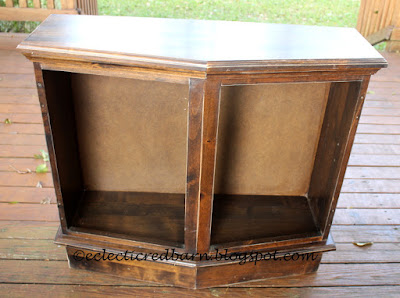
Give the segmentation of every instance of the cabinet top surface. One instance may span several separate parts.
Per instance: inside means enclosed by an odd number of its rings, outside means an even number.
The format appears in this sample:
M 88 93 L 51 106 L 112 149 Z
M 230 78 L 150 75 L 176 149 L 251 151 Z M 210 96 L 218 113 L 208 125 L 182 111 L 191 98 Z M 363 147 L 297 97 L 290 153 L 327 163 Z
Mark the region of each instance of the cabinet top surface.
M 129 61 L 154 59 L 172 65 L 177 62 L 200 66 L 234 66 L 241 63 L 257 65 L 268 62 L 272 65 L 278 64 L 282 66 L 296 64 L 304 66 L 313 64 L 348 65 L 359 67 L 386 67 L 386 60 L 353 28 L 326 27 L 239 22 L 171 19 L 128 17 L 66 15 L 51 15 L 28 37 L 18 47 L 21 51 L 33 56 L 46 56 L 50 55 L 74 58 L 79 57 L 84 60 L 94 61 L 100 57 L 111 63 L 124 60 Z

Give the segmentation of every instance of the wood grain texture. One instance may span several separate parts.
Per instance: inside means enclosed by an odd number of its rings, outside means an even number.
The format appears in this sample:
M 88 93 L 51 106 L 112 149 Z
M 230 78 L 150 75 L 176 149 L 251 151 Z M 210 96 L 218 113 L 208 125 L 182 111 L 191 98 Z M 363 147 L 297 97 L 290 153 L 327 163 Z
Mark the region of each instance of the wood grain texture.
M 191 79 L 190 82 L 189 98 L 188 139 L 187 166 L 187 178 L 185 202 L 185 249 L 189 252 L 195 252 L 197 249 L 197 244 L 198 240 L 197 233 L 199 228 L 198 224 L 198 220 L 200 212 L 199 208 L 200 202 L 200 184 L 201 166 L 202 134 L 204 101 L 204 80 L 195 79 Z
M 343 165 L 342 161 L 348 141 L 351 125 L 355 116 L 356 105 L 359 100 L 360 82 L 354 82 L 352 83 L 333 83 L 331 87 L 321 132 L 321 135 L 315 159 L 315 163 L 311 179 L 309 193 L 310 204 L 318 226 L 322 231 L 329 230 L 330 222 L 326 220 L 335 211 L 330 206 L 336 202 L 338 195 L 334 197 L 337 187 L 338 179 L 340 185 L 343 178 L 339 178 L 339 173 L 346 168 L 347 162 Z
M 257 288 L 259 296 L 271 293 L 295 294 L 312 292 L 313 287 L 318 287 L 318 293 L 333 293 L 333 288 L 343 290 L 336 295 L 344 293 L 367 293 L 363 286 L 368 285 L 368 294 L 377 293 L 384 287 L 398 285 L 398 271 L 395 263 L 398 259 L 397 248 L 392 243 L 398 240 L 399 215 L 397 211 L 396 196 L 399 191 L 395 172 L 387 167 L 395 167 L 398 159 L 389 159 L 398 153 L 396 138 L 390 138 L 391 134 L 385 134 L 385 130 L 379 130 L 374 133 L 358 134 L 363 138 L 355 145 L 353 152 L 357 152 L 353 164 L 357 166 L 349 174 L 352 179 L 345 179 L 343 188 L 344 200 L 336 212 L 335 224 L 332 230 L 337 241 L 341 242 L 338 248 L 343 255 L 327 254 L 326 264 L 322 264 L 317 274 L 272 279 L 237 285 L 236 287 L 245 291 L 239 292 L 223 289 L 227 294 L 239 295 Z M 3 271 L 0 278 L 6 288 L 10 283 L 19 282 L 23 284 L 40 283 L 41 289 L 50 288 L 55 291 L 63 287 L 84 284 L 95 287 L 108 286 L 110 293 L 128 294 L 133 289 L 133 293 L 146 295 L 146 291 L 150 286 L 152 295 L 158 294 L 154 284 L 125 280 L 121 277 L 112 277 L 100 274 L 93 274 L 80 270 L 68 270 L 66 262 L 61 261 L 63 256 L 59 248 L 50 249 L 50 242 L 58 221 L 50 221 L 53 216 L 58 217 L 54 204 L 38 205 L 39 201 L 35 194 L 19 191 L 19 186 L 7 186 L 0 189 L 6 196 L 2 204 L 6 204 L 0 218 L 0 237 L 15 237 L 11 242 L 0 241 L 2 256 L 9 260 L 0 260 Z M 2 115 L 16 117 L 14 123 L 28 125 L 5 128 L 4 133 L 7 152 L 12 153 L 12 144 L 17 143 L 25 147 L 24 141 L 33 143 L 32 135 L 14 135 L 9 132 L 35 133 L 36 129 L 29 123 L 37 123 L 36 111 L 28 114 L 19 113 L 10 106 Z M 387 118 L 391 122 L 396 121 L 397 103 L 376 103 L 384 99 L 397 99 L 390 91 L 381 91 L 385 89 L 395 88 L 395 84 L 382 83 L 375 90 L 375 101 L 370 102 L 369 112 L 377 114 L 367 116 L 366 120 L 375 122 L 365 124 L 380 124 L 380 120 Z M 362 76 L 371 74 L 371 69 L 345 71 L 338 64 L 338 71 L 327 73 L 322 71 L 313 73 L 293 72 L 293 77 L 276 76 L 278 82 L 288 82 L 292 79 L 307 81 L 359 80 Z M 35 147 L 26 146 L 26 154 L 22 148 L 10 157 L 6 157 L 2 165 L 7 166 L 9 162 L 15 162 L 23 167 L 29 163 L 27 156 Z M 271 82 L 273 75 L 268 79 L 262 78 L 258 80 L 241 70 L 243 77 L 232 75 L 231 83 L 262 83 Z M 365 241 L 384 242 L 363 250 L 352 245 L 352 241 Z M 94 244 L 84 234 L 80 241 L 88 247 Z M 196 293 L 225 295 L 219 289 Z M 221 271 L 220 276 L 228 275 L 236 272 L 236 267 L 229 270 Z M 119 240 L 118 249 L 129 247 L 126 241 Z M 205 223 L 213 210 L 207 210 L 202 219 Z M 97 247 L 104 245 L 100 241 L 108 241 L 106 237 L 98 237 Z M 8 104 L 24 100 L 15 95 Z M 21 196 L 20 204 L 10 204 L 17 196 Z M 198 295 L 182 290 L 178 290 L 180 295 Z M 22 84 L 18 83 L 7 89 L 17 90 Z M 118 292 L 121 286 L 128 286 L 130 290 L 124 289 Z M 205 206 L 212 204 L 212 196 L 211 200 L 205 201 Z M 79 65 L 82 67 L 90 67 L 86 62 Z M 366 132 L 375 127 L 365 126 Z M 218 76 L 211 76 L 206 79 L 218 79 Z M 387 296 L 393 292 L 385 288 Z M 382 174 L 386 179 L 375 179 Z M 27 223 L 14 226 L 14 222 Z M 47 244 L 35 239 L 47 240 Z M 381 169 L 372 169 L 372 167 L 386 167 Z M 160 292 L 170 288 L 161 287 Z M 23 157 L 19 163 L 17 155 Z M 367 166 L 364 171 L 357 168 Z M 375 195 L 382 201 L 377 203 Z M 75 71 L 80 68 L 74 63 Z M 29 245 L 35 247 L 29 252 Z M 68 63 L 60 63 L 60 68 Z M 249 210 L 256 213 L 262 210 Z M 166 277 L 162 273 L 159 279 Z M 380 136 L 375 141 L 374 135 Z M 26 179 L 17 177 L 13 180 Z M 65 88 L 59 84 L 61 91 Z M 35 261 L 21 260 L 27 258 Z M 36 189 L 29 186 L 23 188 Z M 39 190 L 37 196 L 43 194 Z M 33 242 L 25 243 L 25 239 Z M 201 158 L 200 163 L 206 162 Z M 115 77 L 122 75 L 122 71 Z M 213 155 L 207 153 L 208 158 Z M 368 155 L 374 157 L 369 160 Z M 293 240 L 289 245 L 294 245 Z M 41 261 L 47 259 L 52 261 Z
M 30 57 L 34 51 L 36 57 L 56 57 L 61 55 L 69 59 L 106 61 L 112 63 L 188 69 L 212 72 L 214 68 L 219 71 L 228 70 L 230 71 L 248 69 L 259 66 L 269 67 L 274 65 L 283 68 L 295 65 L 299 67 L 310 68 L 317 65 L 332 69 L 332 63 L 348 66 L 371 67 L 384 67 L 387 63 L 354 29 L 284 25 L 217 21 L 185 20 L 147 18 L 121 18 L 102 16 L 67 16 L 53 15 L 43 22 L 39 29 L 19 45 L 19 49 Z M 138 30 L 128 32 L 133 43 L 125 38 L 124 28 L 142 28 Z M 316 39 L 322 41 L 311 47 L 307 46 Z M 106 37 L 107 42 L 100 42 L 102 38 L 93 39 L 97 36 Z M 150 41 L 147 36 L 158 36 Z M 261 36 L 273 36 L 273 38 L 258 38 Z M 100 50 L 105 55 L 97 55 Z
M 200 198 L 198 224 L 198 240 L 197 251 L 201 253 L 209 251 L 213 208 L 214 184 L 216 158 L 217 140 L 217 134 L 219 115 L 221 84 L 219 80 L 208 80 L 205 82 L 204 93 L 203 128 L 202 137 L 202 152 L 200 184 Z
M 111 191 L 85 191 L 82 196 L 81 201 L 70 223 L 70 229 L 83 231 L 95 234 L 118 237 L 152 243 L 158 243 L 168 246 L 178 247 L 183 246 L 184 240 L 184 194 L 178 194 L 143 193 Z

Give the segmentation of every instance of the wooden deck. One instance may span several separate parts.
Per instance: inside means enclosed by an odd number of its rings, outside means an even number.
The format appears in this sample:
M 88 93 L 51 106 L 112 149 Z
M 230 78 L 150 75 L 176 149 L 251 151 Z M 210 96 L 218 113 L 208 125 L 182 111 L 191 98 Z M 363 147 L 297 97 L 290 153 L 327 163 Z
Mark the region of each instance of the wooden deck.
M 27 168 L 34 170 L 40 162 L 32 157 L 42 149 L 47 150 L 40 111 L 31 63 L 13 49 L 26 35 L 0 35 L 0 235 L 0 296 L 47 296 L 129 296 L 154 297 L 170 295 L 195 297 L 246 296 L 335 296 L 400 297 L 400 54 L 384 54 L 390 66 L 372 78 L 342 190 L 332 229 L 333 237 L 337 245 L 337 251 L 325 253 L 319 272 L 305 276 L 256 281 L 233 286 L 195 291 L 157 285 L 101 274 L 69 269 L 66 259 L 65 248 L 52 244 L 58 225 L 58 216 L 51 174 L 18 173 L 11 166 L 23 171 Z M 370 247 L 356 247 L 352 242 L 374 242 Z M 7 118 L 11 120 L 12 124 L 2 123 Z M 52 199 L 50 204 L 42 204 L 48 199 Z M 36 187 L 40 180 L 43 188 Z

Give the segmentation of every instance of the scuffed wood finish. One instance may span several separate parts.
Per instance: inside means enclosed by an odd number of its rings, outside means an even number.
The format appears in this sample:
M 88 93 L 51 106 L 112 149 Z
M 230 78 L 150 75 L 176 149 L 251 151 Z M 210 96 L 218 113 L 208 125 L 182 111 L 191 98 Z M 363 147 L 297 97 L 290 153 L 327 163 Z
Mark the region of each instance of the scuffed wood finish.
M 198 222 L 200 211 L 200 177 L 202 141 L 203 110 L 204 106 L 204 80 L 195 79 L 191 79 L 189 85 L 189 97 L 188 120 L 188 141 L 187 164 L 187 180 L 185 202 L 185 249 L 189 252 L 197 252 L 198 233 L 197 235 L 199 229 Z
M 208 251 L 210 247 L 211 223 L 213 206 L 215 165 L 216 163 L 217 135 L 220 101 L 221 84 L 219 80 L 208 79 L 205 83 L 204 96 L 204 101 L 202 141 L 202 152 L 200 186 L 200 196 L 198 222 L 198 243 L 196 251 L 203 253 Z
M 337 175 L 337 184 L 334 191 L 331 205 L 329 209 L 328 215 L 326 219 L 324 234 L 325 239 L 328 237 L 330 230 L 331 223 L 333 220 L 334 213 L 336 208 L 344 177 L 351 151 L 354 140 L 362 109 L 365 99 L 370 79 L 370 77 L 365 77 L 362 82 L 359 83 L 359 86 L 353 87 L 354 89 L 350 91 L 353 92 L 352 97 L 357 99 L 353 109 L 348 110 L 352 110 L 352 114 L 350 128 L 346 127 L 346 130 L 349 130 L 345 146 L 342 150 L 341 154 L 342 156 L 339 173 Z
M 19 49 L 29 57 L 33 57 L 75 60 L 93 60 L 106 63 L 142 66 L 157 68 L 166 68 L 204 71 L 210 74 L 215 73 L 252 71 L 267 72 L 293 68 L 313 70 L 317 69 L 360 68 L 380 68 L 386 66 L 385 61 L 361 36 L 355 29 L 306 26 L 233 22 L 219 21 L 183 20 L 152 18 L 119 18 L 104 16 L 65 16 L 55 15 L 49 17 L 32 35 L 19 45 Z M 150 40 L 147 36 L 157 36 Z M 142 28 L 139 30 L 131 30 L 131 28 Z M 318 44 L 313 42 L 319 40 Z
M 329 242 L 326 246 L 305 249 L 299 253 L 303 254 L 295 257 L 295 260 L 285 259 L 285 253 L 275 255 L 275 259 L 267 260 L 261 260 L 255 265 L 253 262 L 248 261 L 239 266 L 240 260 L 234 261 L 230 260 L 214 261 L 209 261 L 213 266 L 197 263 L 188 264 L 185 266 L 178 266 L 171 260 L 168 265 L 166 262 L 149 260 L 135 261 L 128 259 L 111 259 L 118 253 L 122 256 L 124 252 L 115 251 L 106 253 L 99 251 L 70 246 L 67 246 L 67 252 L 70 268 L 84 269 L 97 272 L 111 272 L 122 277 L 132 278 L 181 287 L 196 289 L 225 285 L 257 279 L 261 279 L 310 273 L 317 270 L 321 260 L 322 252 L 332 249 Z M 100 261 L 81 259 L 82 256 L 96 256 Z M 225 273 L 233 271 L 236 273 L 227 277 Z M 145 270 L 146 276 L 138 273 Z M 254 265 L 262 270 L 254 270 Z M 133 258 L 137 255 L 133 253 Z M 142 258 L 142 254 L 137 257 Z
M 256 267 L 252 264 L 240 265 L 235 260 L 205 261 L 198 254 L 193 260 L 121 263 L 115 262 L 81 262 L 74 259 L 73 250 L 80 249 L 88 252 L 133 250 L 139 253 L 162 253 L 171 247 L 178 253 L 206 253 L 215 257 L 217 249 L 235 253 L 279 251 L 280 259 L 286 252 L 321 253 L 336 249 L 329 233 L 370 75 L 387 66 L 386 60 L 352 29 L 210 21 L 128 18 L 51 16 L 17 48 L 34 62 L 61 223 L 55 243 L 67 246 L 69 262 L 73 267 L 111 273 L 132 278 L 191 288 L 210 287 L 250 280 L 313 272 L 318 268 L 322 255 L 311 262 L 266 262 Z M 32 88 L 33 82 L 14 81 L 9 73 L 0 87 L 17 86 Z M 352 181 L 360 178 L 359 170 L 354 169 L 342 188 L 349 193 Z M 14 175 L 8 186 L 24 185 L 33 186 L 33 179 L 18 180 Z M 354 223 L 350 214 L 341 209 L 337 217 L 345 224 Z M 369 170 L 369 176 L 397 177 L 392 172 Z M 361 132 L 381 132 L 380 126 L 363 124 Z M 115 28 L 140 28 L 128 36 L 119 33 Z M 293 39 L 268 38 L 290 31 Z M 316 47 L 306 47 L 309 41 L 321 37 Z M 391 133 L 397 133 L 397 127 L 387 125 Z M 30 218 L 36 220 L 42 219 L 36 211 Z M 238 167 L 233 174 L 230 164 L 236 162 Z M 378 224 L 386 224 L 389 219 L 383 217 Z M 239 150 L 235 159 L 229 150 Z M 34 117 L 25 117 L 31 123 L 36 123 Z M 53 221 L 55 214 L 42 220 Z M 366 148 L 355 148 L 359 155 Z M 18 131 L 27 131 L 25 127 L 19 126 Z M 16 111 L 10 106 L 6 106 L 9 112 Z M 371 214 L 360 210 L 357 214 Z
M 329 216 L 329 212 L 335 212 L 330 208 L 337 185 L 339 172 L 343 166 L 342 161 L 348 141 L 349 134 L 359 98 L 360 86 L 360 82 L 347 83 L 332 83 L 325 114 L 324 121 L 321 132 L 320 140 L 316 155 L 314 169 L 311 180 L 309 192 L 310 205 L 313 211 L 317 225 L 325 232 L 327 222 L 325 221 Z

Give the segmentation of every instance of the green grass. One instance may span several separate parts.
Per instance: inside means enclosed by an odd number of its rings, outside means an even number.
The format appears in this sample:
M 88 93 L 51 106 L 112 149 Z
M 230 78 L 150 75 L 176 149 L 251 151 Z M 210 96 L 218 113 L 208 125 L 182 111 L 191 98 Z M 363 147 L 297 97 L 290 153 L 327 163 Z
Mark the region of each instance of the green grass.
M 145 1 L 135 0 L 98 0 L 99 10 L 99 14 L 150 17 L 179 18 L 223 20 L 264 22 L 276 23 L 317 25 L 355 27 L 357 20 L 360 0 L 258 0 L 171 0 L 167 1 L 157 0 L 149 0 Z

